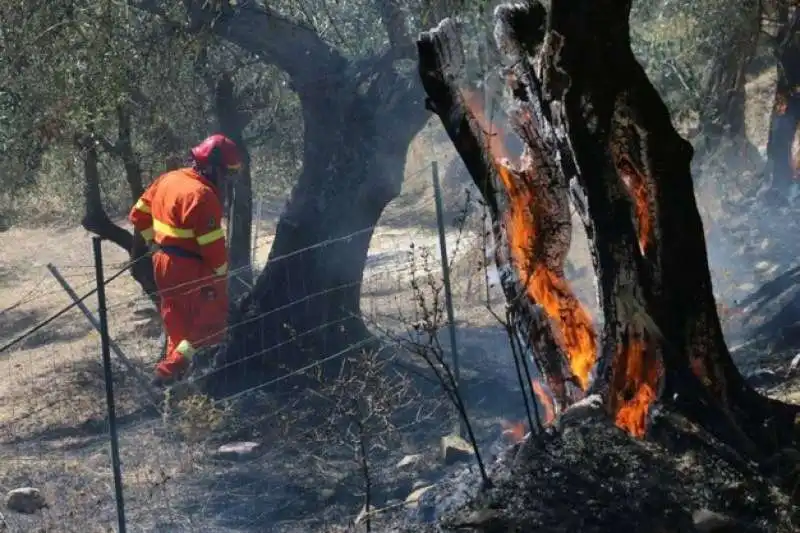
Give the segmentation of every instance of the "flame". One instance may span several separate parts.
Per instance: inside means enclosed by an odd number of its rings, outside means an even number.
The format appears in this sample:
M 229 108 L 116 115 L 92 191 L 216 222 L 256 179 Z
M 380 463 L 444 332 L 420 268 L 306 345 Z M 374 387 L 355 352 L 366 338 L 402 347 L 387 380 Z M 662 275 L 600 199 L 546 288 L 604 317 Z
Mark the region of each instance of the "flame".
M 645 434 L 647 414 L 656 397 L 657 383 L 659 378 L 657 365 L 649 358 L 645 342 L 640 338 L 630 336 L 628 342 L 621 344 L 614 366 L 612 381 L 613 385 L 611 402 L 612 410 L 615 414 L 615 425 L 636 437 L 640 437 Z
M 538 379 L 531 380 L 533 389 L 538 405 L 544 409 L 543 418 L 541 421 L 543 427 L 549 426 L 555 421 L 555 413 L 553 401 L 549 394 L 546 391 Z
M 620 175 L 628 190 L 634 205 L 634 210 L 637 222 L 638 236 L 640 249 L 643 255 L 649 243 L 649 239 L 651 228 L 651 221 L 649 213 L 649 197 L 644 177 L 634 166 L 630 161 L 627 156 L 623 155 L 621 159 L 617 162 L 617 168 Z
M 521 280 L 525 281 L 528 295 L 543 308 L 553 324 L 569 359 L 571 369 L 580 387 L 586 391 L 590 372 L 596 359 L 597 339 L 588 313 L 574 294 L 564 277 L 550 268 L 530 251 L 536 240 L 537 219 L 534 214 L 537 204 L 532 189 L 526 181 L 526 174 L 532 171 L 529 165 L 517 172 L 512 166 L 511 158 L 502 140 L 500 131 L 486 117 L 477 93 L 462 89 L 463 101 L 484 132 L 486 145 L 509 199 L 506 223 L 507 234 L 512 258 Z M 655 399 L 659 377 L 658 367 L 642 339 L 628 334 L 627 342 L 622 344 L 617 354 L 613 370 L 610 402 L 616 425 L 634 436 L 644 436 L 648 412 Z M 643 254 L 648 244 L 652 227 L 649 212 L 649 200 L 644 178 L 624 155 L 618 163 L 618 168 L 634 203 L 638 227 L 637 237 Z M 532 381 L 533 390 L 544 409 L 545 424 L 551 423 L 555 417 L 554 404 L 540 381 Z M 505 434 L 521 440 L 524 431 L 524 424 L 507 427 Z
M 520 442 L 524 439 L 526 432 L 524 423 L 520 422 L 510 422 L 505 420 L 500 423 L 503 430 L 502 434 L 506 438 L 513 444 L 516 444 Z
M 507 233 L 512 256 L 521 280 L 527 284 L 527 294 L 542 307 L 555 326 L 570 363 L 571 370 L 583 391 L 588 387 L 590 371 L 595 362 L 597 345 L 596 336 L 589 314 L 574 294 L 565 279 L 532 256 L 531 251 L 535 237 L 535 221 L 532 211 L 536 209 L 536 202 L 531 189 L 510 168 L 511 157 L 502 139 L 501 130 L 497 128 L 486 118 L 478 94 L 462 88 L 463 101 L 485 133 L 486 143 L 496 169 L 508 195 L 509 205 L 507 216 Z

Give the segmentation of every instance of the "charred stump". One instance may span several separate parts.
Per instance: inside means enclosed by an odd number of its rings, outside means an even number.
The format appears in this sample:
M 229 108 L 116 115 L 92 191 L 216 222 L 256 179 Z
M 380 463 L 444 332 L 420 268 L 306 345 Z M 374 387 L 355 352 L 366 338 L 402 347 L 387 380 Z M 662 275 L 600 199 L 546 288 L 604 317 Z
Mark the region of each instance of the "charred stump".
M 702 223 L 696 204 L 690 167 L 693 149 L 673 128 L 668 110 L 631 51 L 629 35 L 629 2 L 552 0 L 549 11 L 538 2 L 497 8 L 495 37 L 508 65 L 501 70 L 507 82 L 508 116 L 525 149 L 518 161 L 510 161 L 464 77 L 463 49 L 456 24 L 448 18 L 418 39 L 419 69 L 431 110 L 438 115 L 491 211 L 501 281 L 520 341 L 545 375 L 556 406 L 562 409 L 587 393 L 599 394 L 614 423 L 634 436 L 644 437 L 660 405 L 681 412 L 751 459 L 759 459 L 795 442 L 798 408 L 762 397 L 743 380 L 724 342 L 711 285 Z M 569 201 L 583 217 L 596 274 L 602 329 L 596 333 L 590 318 L 564 279 L 563 267 L 570 236 Z

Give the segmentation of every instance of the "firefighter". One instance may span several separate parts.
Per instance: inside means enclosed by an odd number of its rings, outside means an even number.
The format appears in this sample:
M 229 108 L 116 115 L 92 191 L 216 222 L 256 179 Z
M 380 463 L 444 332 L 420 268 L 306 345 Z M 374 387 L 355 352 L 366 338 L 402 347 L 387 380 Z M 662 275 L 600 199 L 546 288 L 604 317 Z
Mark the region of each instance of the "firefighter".
M 166 386 L 181 378 L 199 348 L 222 342 L 227 324 L 228 301 L 227 288 L 227 249 L 224 232 L 221 226 L 224 183 L 238 172 L 241 162 L 235 143 L 223 135 L 216 134 L 209 137 L 191 150 L 191 166 L 162 174 L 151 184 L 130 211 L 129 219 L 151 247 L 155 278 L 161 302 L 161 314 L 167 338 L 166 352 L 155 368 L 154 386 Z

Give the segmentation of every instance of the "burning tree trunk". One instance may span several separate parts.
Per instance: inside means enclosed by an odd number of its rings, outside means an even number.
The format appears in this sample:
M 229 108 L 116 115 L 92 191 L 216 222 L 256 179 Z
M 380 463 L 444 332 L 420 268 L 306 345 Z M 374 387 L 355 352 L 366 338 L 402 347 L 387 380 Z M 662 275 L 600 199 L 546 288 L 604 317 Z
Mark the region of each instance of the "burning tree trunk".
M 723 339 L 712 291 L 701 220 L 695 202 L 690 166 L 692 148 L 674 129 L 667 109 L 630 49 L 628 20 L 630 3 L 608 0 L 552 0 L 549 13 L 540 3 L 497 8 L 495 37 L 510 66 L 503 70 L 509 87 L 511 124 L 526 146 L 520 162 L 508 162 L 504 153 L 463 79 L 464 52 L 454 21 L 446 20 L 418 40 L 421 75 L 431 109 L 439 116 L 491 210 L 498 244 L 497 261 L 503 287 L 522 343 L 546 376 L 557 405 L 564 407 L 584 393 L 599 393 L 616 424 L 636 436 L 644 435 L 657 402 L 675 407 L 724 438 L 741 452 L 758 458 L 794 440 L 796 407 L 764 398 L 746 384 L 732 360 Z M 569 197 L 582 217 L 587 231 L 597 279 L 603 330 L 596 336 L 588 317 L 563 277 L 563 262 L 569 243 Z

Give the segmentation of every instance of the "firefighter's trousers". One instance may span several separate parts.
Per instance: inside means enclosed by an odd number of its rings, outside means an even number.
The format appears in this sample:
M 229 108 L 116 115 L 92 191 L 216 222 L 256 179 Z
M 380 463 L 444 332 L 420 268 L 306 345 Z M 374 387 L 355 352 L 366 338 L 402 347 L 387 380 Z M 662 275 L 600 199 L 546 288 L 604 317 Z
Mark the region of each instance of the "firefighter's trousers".
M 156 367 L 156 374 L 163 379 L 179 379 L 190 363 L 197 349 L 223 341 L 227 324 L 228 302 L 226 279 L 215 275 L 199 258 L 183 257 L 160 250 L 154 253 L 153 258 L 155 281 L 159 291 L 162 317 L 167 339 L 166 353 Z

